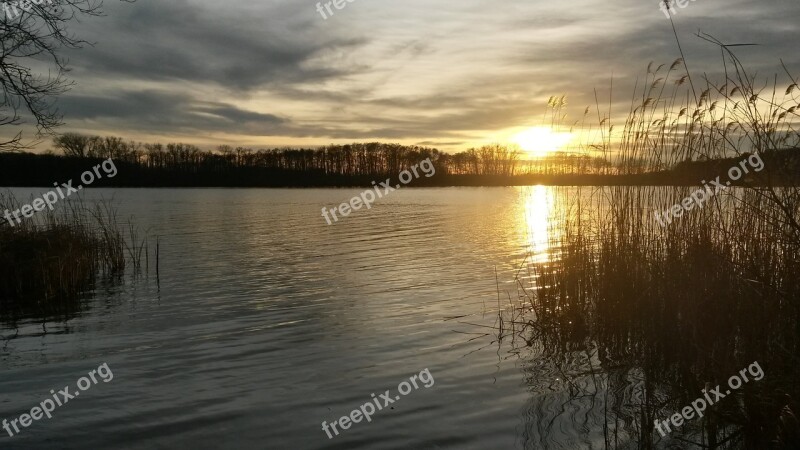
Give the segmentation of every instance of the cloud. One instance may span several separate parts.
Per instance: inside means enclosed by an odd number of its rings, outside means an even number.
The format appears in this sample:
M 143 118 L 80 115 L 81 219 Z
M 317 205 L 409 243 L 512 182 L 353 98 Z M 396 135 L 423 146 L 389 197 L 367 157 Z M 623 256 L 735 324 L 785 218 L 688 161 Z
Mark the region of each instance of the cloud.
M 266 16 L 267 20 L 256 20 L 230 3 L 227 8 L 220 8 L 221 4 L 171 0 L 167 2 L 140 1 L 132 4 L 107 3 L 109 11 L 106 19 L 92 21 L 90 29 L 97 43 L 91 50 L 84 48 L 72 54 L 72 62 L 79 73 L 96 77 L 133 79 L 143 81 L 182 81 L 217 84 L 236 90 L 250 90 L 273 84 L 312 83 L 346 75 L 349 69 L 329 64 L 317 64 L 315 60 L 333 52 L 345 52 L 364 43 L 364 38 L 327 36 L 314 32 L 314 22 L 298 14 L 299 9 L 285 6 L 262 6 L 257 16 Z
M 152 91 L 135 91 L 115 92 L 105 96 L 81 96 L 77 95 L 65 96 L 59 104 L 65 115 L 70 120 L 80 121 L 89 120 L 105 120 L 136 131 L 187 131 L 194 130 L 221 131 L 246 134 L 261 133 L 266 134 L 288 124 L 288 119 L 273 115 L 244 110 L 230 104 L 199 101 L 187 95 L 150 90 Z
M 421 141 L 423 142 L 418 142 L 414 145 L 424 146 L 437 147 L 444 147 L 459 146 L 464 144 L 464 141 L 449 142 L 427 141 Z
M 670 64 L 680 56 L 670 22 L 658 8 L 658 1 L 621 0 L 613 3 L 587 0 L 560 3 L 412 0 L 401 2 L 356 2 L 324 21 L 315 10 L 315 2 L 175 0 L 155 3 L 142 0 L 135 3 L 106 2 L 107 16 L 77 23 L 76 34 L 97 44 L 69 53 L 76 89 L 60 99 L 69 126 L 141 135 L 201 135 L 207 131 L 257 142 L 261 145 L 380 139 L 468 146 L 497 131 L 541 122 L 547 99 L 552 95 L 567 95 L 569 120 L 579 119 L 586 106 L 594 105 L 596 88 L 605 108 L 613 76 L 615 110 L 625 114 L 635 85 L 641 85 L 648 62 Z M 780 58 L 795 73 L 800 72 L 800 60 L 793 48 L 800 31 L 795 19 L 800 12 L 800 3 L 787 1 L 763 2 L 732 0 L 722 8 L 717 0 L 696 0 L 673 17 L 688 64 L 699 84 L 702 76 L 721 77 L 720 50 L 693 35 L 698 29 L 729 43 L 758 43 L 760 47 L 741 47 L 736 49 L 747 67 L 765 76 L 781 71 Z

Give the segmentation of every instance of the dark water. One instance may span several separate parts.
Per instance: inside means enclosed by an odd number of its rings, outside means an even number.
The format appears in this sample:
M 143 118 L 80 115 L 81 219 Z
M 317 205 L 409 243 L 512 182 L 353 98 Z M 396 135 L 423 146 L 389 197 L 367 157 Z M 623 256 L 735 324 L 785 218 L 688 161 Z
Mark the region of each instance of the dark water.
M 369 210 L 358 211 L 329 227 L 321 216 L 321 207 L 338 205 L 360 191 L 352 189 L 304 190 L 240 190 L 218 189 L 172 190 L 86 190 L 86 199 L 113 198 L 121 217 L 134 216 L 136 224 L 150 236 L 150 272 L 137 278 L 128 275 L 121 283 L 101 284 L 78 313 L 67 321 L 28 319 L 0 327 L 0 419 L 13 420 L 51 396 L 48 391 L 75 385 L 79 378 L 106 362 L 113 373 L 113 381 L 101 382 L 12 438 L 1 430 L 0 448 L 250 449 L 393 448 L 437 449 L 592 448 L 602 439 L 588 430 L 600 404 L 572 406 L 576 411 L 563 410 L 567 387 L 533 360 L 514 358 L 491 338 L 498 302 L 495 268 L 502 292 L 513 289 L 514 271 L 529 253 L 540 262 L 556 256 L 547 243 L 549 213 L 557 196 L 550 188 L 400 189 Z M 436 382 L 429 388 L 420 387 L 373 416 L 330 439 L 321 428 L 385 391 L 427 368 Z M 153 268 L 154 238 L 160 236 L 160 275 L 157 283 Z M 28 198 L 33 191 L 14 189 L 18 198 Z

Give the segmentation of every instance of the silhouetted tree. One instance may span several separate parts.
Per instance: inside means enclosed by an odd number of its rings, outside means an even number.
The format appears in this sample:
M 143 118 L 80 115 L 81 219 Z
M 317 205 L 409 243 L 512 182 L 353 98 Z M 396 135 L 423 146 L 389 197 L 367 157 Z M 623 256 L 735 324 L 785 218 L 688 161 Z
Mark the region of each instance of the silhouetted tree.
M 0 19 L 0 112 L 0 127 L 18 126 L 22 124 L 22 114 L 31 115 L 37 128 L 37 137 L 49 132 L 62 123 L 60 114 L 53 104 L 54 98 L 67 90 L 71 84 L 65 77 L 67 61 L 57 53 L 62 49 L 79 48 L 87 42 L 77 38 L 67 31 L 67 25 L 81 16 L 101 16 L 102 0 L 48 0 L 43 1 L 4 2 L 4 13 Z M 18 150 L 21 146 L 22 131 L 0 143 L 0 151 Z M 41 73 L 32 67 L 44 63 L 50 66 L 47 74 Z M 119 0 L 129 2 L 134 0 Z
M 65 156 L 83 157 L 88 156 L 88 151 L 89 145 L 92 139 L 91 137 L 75 133 L 64 133 L 63 135 L 55 137 L 53 140 L 53 144 L 57 150 L 59 150 L 63 152 Z

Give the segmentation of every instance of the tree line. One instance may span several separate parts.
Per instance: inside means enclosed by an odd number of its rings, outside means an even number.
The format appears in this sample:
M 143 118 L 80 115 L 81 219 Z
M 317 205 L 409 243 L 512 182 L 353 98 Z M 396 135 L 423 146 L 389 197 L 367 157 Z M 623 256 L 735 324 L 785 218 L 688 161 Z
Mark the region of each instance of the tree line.
M 523 160 L 524 154 L 518 148 L 495 144 L 483 146 L 452 154 L 439 151 L 435 148 L 375 142 L 325 146 L 313 149 L 291 148 L 255 149 L 222 145 L 211 152 L 190 144 L 176 143 L 163 144 L 139 143 L 116 137 L 87 136 L 75 133 L 66 133 L 55 138 L 53 143 L 56 150 L 69 157 L 88 158 L 110 158 L 150 169 L 195 172 L 209 171 L 223 173 L 245 169 L 263 169 L 320 174 L 328 176 L 355 176 L 395 174 L 427 158 L 434 162 L 438 173 L 448 175 L 511 176 L 525 174 L 580 174 L 599 173 L 610 165 L 603 160 L 583 155 L 560 153 L 545 158 Z
M 514 147 L 489 145 L 452 154 L 428 147 L 381 143 L 359 143 L 325 146 L 313 149 L 282 148 L 254 150 L 242 147 L 220 146 L 213 150 L 204 150 L 188 143 L 143 144 L 116 137 L 87 136 L 69 133 L 54 138 L 54 149 L 45 154 L 21 153 L 0 153 L 0 186 L 46 186 L 78 176 L 89 167 L 109 158 L 113 159 L 120 173 L 112 180 L 100 180 L 96 186 L 143 187 L 312 187 L 369 186 L 374 181 L 397 176 L 401 171 L 430 158 L 437 172 L 434 177 L 416 180 L 414 186 L 500 186 L 542 184 L 549 185 L 693 185 L 733 163 L 725 159 L 706 161 L 684 161 L 670 170 L 630 174 L 603 159 L 578 154 L 556 153 L 537 159 L 523 159 L 524 154 Z M 800 159 L 795 149 L 765 152 L 764 159 L 772 176 L 770 183 L 797 184 Z

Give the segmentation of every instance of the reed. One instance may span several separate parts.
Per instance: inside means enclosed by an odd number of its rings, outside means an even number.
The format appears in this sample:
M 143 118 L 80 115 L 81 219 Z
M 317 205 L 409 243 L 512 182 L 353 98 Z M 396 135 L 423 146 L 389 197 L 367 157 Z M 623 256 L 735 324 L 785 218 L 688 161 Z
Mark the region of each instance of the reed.
M 123 273 L 126 267 L 125 244 L 114 209 L 107 202 L 89 206 L 81 202 L 67 202 L 58 213 L 41 213 L 14 226 L 10 226 L 7 222 L 0 224 L 0 312 L 6 319 L 35 315 L 46 316 L 68 312 L 77 308 L 80 301 L 91 291 L 98 276 L 117 276 Z M 18 202 L 9 195 L 0 195 L 0 210 L 14 210 L 19 208 Z
M 603 396 L 610 408 L 601 426 L 606 448 L 625 447 L 635 440 L 637 448 L 655 448 L 662 439 L 653 429 L 653 420 L 667 418 L 698 397 L 705 386 L 725 385 L 728 378 L 757 360 L 765 370 L 765 379 L 749 384 L 711 409 L 705 418 L 688 423 L 665 441 L 706 448 L 796 448 L 800 443 L 800 427 L 793 413 L 800 410 L 798 389 L 800 342 L 800 216 L 800 189 L 790 186 L 774 187 L 771 182 L 786 167 L 768 167 L 745 182 L 743 187 L 720 192 L 705 205 L 662 228 L 652 214 L 678 203 L 694 189 L 683 187 L 604 187 L 551 221 L 560 224 L 550 248 L 558 249 L 557 259 L 543 263 L 528 262 L 519 271 L 517 296 L 504 322 L 504 337 L 511 337 L 516 353 L 525 347 L 563 373 L 580 374 L 567 377 L 576 385 L 581 377 L 594 396 Z M 789 75 L 785 91 L 776 76 L 766 88 L 758 89 L 756 81 L 725 48 L 726 75 L 722 85 L 706 80 L 697 101 L 685 84 L 687 76 L 680 73 L 682 59 L 648 72 L 619 131 L 615 135 L 611 117 L 598 115 L 599 142 L 586 147 L 619 156 L 613 170 L 623 173 L 668 169 L 681 162 L 759 153 L 765 156 L 778 149 L 798 146 L 796 80 Z

